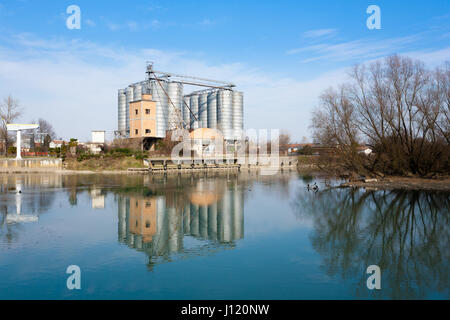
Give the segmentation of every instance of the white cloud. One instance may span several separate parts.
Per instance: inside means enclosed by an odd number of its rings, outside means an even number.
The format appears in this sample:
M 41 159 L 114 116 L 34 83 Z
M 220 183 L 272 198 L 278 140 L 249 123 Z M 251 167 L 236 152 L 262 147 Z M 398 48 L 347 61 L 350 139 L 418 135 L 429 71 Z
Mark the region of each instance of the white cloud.
M 317 105 L 317 98 L 324 89 L 345 80 L 346 69 L 331 70 L 307 81 L 300 81 L 294 78 L 280 76 L 240 63 L 212 65 L 199 58 L 193 58 L 191 52 L 163 51 L 151 48 L 133 51 L 117 47 L 100 46 L 93 43 L 76 40 L 68 41 L 61 39 L 41 39 L 29 34 L 21 34 L 5 45 L 0 45 L 0 97 L 10 93 L 20 100 L 25 110 L 23 121 L 41 117 L 47 119 L 53 123 L 57 133 L 65 138 L 75 137 L 85 140 L 89 139 L 90 130 L 106 129 L 110 138 L 117 125 L 117 89 L 144 79 L 146 61 L 154 61 L 157 69 L 171 72 L 234 82 L 244 93 L 244 119 L 246 128 L 276 128 L 289 130 L 297 141 L 303 136 L 308 136 L 308 128 L 311 110 Z M 439 59 L 448 56 L 449 49 L 425 53 L 429 59 Z
M 87 19 L 85 21 L 87 25 L 91 27 L 95 27 L 96 25 L 96 24 L 93 20 Z
M 303 33 L 303 37 L 308 38 L 316 38 L 333 35 L 334 34 L 337 32 L 337 29 L 318 29 L 314 30 L 310 30 Z
M 387 55 L 401 51 L 403 51 L 410 45 L 416 42 L 420 39 L 420 35 L 414 35 L 412 36 L 400 37 L 396 38 L 377 40 L 362 39 L 338 43 L 324 43 L 306 46 L 299 48 L 291 49 L 286 52 L 288 55 L 301 54 L 308 55 L 301 61 L 305 63 L 320 60 L 347 61 L 357 59 L 362 59 L 367 60 Z
M 121 27 L 119 24 L 111 23 L 107 23 L 107 26 L 110 31 L 116 31 L 122 28 Z

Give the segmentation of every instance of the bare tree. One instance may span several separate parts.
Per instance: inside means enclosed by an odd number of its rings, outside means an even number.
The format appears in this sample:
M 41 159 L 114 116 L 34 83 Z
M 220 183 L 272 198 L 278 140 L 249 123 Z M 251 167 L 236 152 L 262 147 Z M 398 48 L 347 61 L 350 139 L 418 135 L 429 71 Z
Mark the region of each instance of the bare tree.
M 39 128 L 34 130 L 33 133 L 33 145 L 36 140 L 36 138 L 37 138 L 39 142 L 43 144 L 42 146 L 45 152 L 46 150 L 47 152 L 50 142 L 56 138 L 56 134 L 54 130 L 52 125 L 47 120 L 40 118 L 36 121 L 34 120 L 33 119 L 31 123 L 35 123 L 39 124 Z
M 291 137 L 290 132 L 282 130 L 279 136 L 279 149 L 281 154 L 287 154 L 287 151 L 289 147 L 288 145 L 291 143 Z
M 0 133 L 0 138 L 4 144 L 4 148 L 3 152 L 5 156 L 12 141 L 12 138 L 9 133 L 7 129 L 7 124 L 11 123 L 18 118 L 21 114 L 18 101 L 14 99 L 11 95 L 4 98 L 2 103 L 0 105 L 0 116 L 1 120 Z
M 434 71 L 427 69 L 422 62 L 395 55 L 367 66 L 363 65 L 355 66 L 350 74 L 351 82 L 340 87 L 339 92 L 329 88 L 321 97 L 321 108 L 313 112 L 312 125 L 316 141 L 336 147 L 339 162 L 349 169 L 356 171 L 379 171 L 391 174 L 403 174 L 410 173 L 423 175 L 431 172 L 448 171 L 449 145 L 449 117 L 450 91 L 449 87 L 450 71 L 449 63 Z M 358 152 L 358 146 L 364 143 L 370 145 L 375 152 L 373 157 L 367 158 Z

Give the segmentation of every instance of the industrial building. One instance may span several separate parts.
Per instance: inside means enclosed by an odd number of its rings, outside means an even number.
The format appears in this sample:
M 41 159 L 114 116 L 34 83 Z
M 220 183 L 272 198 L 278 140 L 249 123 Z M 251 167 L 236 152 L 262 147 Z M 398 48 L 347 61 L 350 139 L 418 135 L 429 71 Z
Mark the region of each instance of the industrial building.
M 242 135 L 243 127 L 243 93 L 235 90 L 235 85 L 231 83 L 152 70 L 154 66 L 150 63 L 147 67 L 147 80 L 134 83 L 123 89 L 118 89 L 118 129 L 116 133 L 116 138 L 125 139 L 141 139 L 143 146 L 149 146 L 159 139 L 166 138 L 171 131 L 184 128 L 190 131 L 200 128 L 207 128 L 218 130 L 222 135 L 227 144 L 235 144 L 243 139 Z M 184 94 L 184 86 L 195 87 L 201 87 L 204 89 Z

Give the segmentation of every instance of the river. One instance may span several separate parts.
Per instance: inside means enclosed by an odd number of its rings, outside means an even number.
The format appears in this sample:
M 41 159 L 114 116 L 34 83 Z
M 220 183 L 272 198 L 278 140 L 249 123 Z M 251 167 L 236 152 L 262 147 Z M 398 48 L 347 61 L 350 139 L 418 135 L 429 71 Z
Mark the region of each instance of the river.
M 27 175 L 0 175 L 0 299 L 449 299 L 449 193 L 398 190 L 341 189 L 332 187 L 337 181 L 328 182 L 318 176 L 300 174 L 295 171 L 285 171 L 275 175 L 259 175 L 254 172 L 231 173 L 207 172 L 178 175 L 31 174 Z M 381 273 L 381 289 L 370 290 L 366 285 L 369 265 L 378 265 Z M 69 290 L 67 267 L 77 265 L 80 271 L 80 289 Z M 307 185 L 318 184 L 318 191 L 308 190 Z

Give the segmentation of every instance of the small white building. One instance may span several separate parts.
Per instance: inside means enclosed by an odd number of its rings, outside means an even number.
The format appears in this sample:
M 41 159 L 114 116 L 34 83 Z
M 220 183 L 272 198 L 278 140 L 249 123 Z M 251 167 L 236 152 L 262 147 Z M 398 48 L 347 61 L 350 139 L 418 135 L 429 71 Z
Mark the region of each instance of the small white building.
M 105 142 L 105 131 L 97 130 L 93 131 L 92 132 L 92 137 L 91 142 L 93 143 L 104 144 Z
M 87 144 L 86 144 L 89 149 L 93 154 L 97 154 L 101 152 L 103 147 L 105 143 L 105 131 L 103 130 L 95 130 L 90 133 L 92 133 L 91 142 Z
M 50 142 L 49 147 L 50 148 L 56 148 L 60 147 L 58 148 L 62 147 L 62 146 L 64 142 L 63 140 L 54 140 Z

